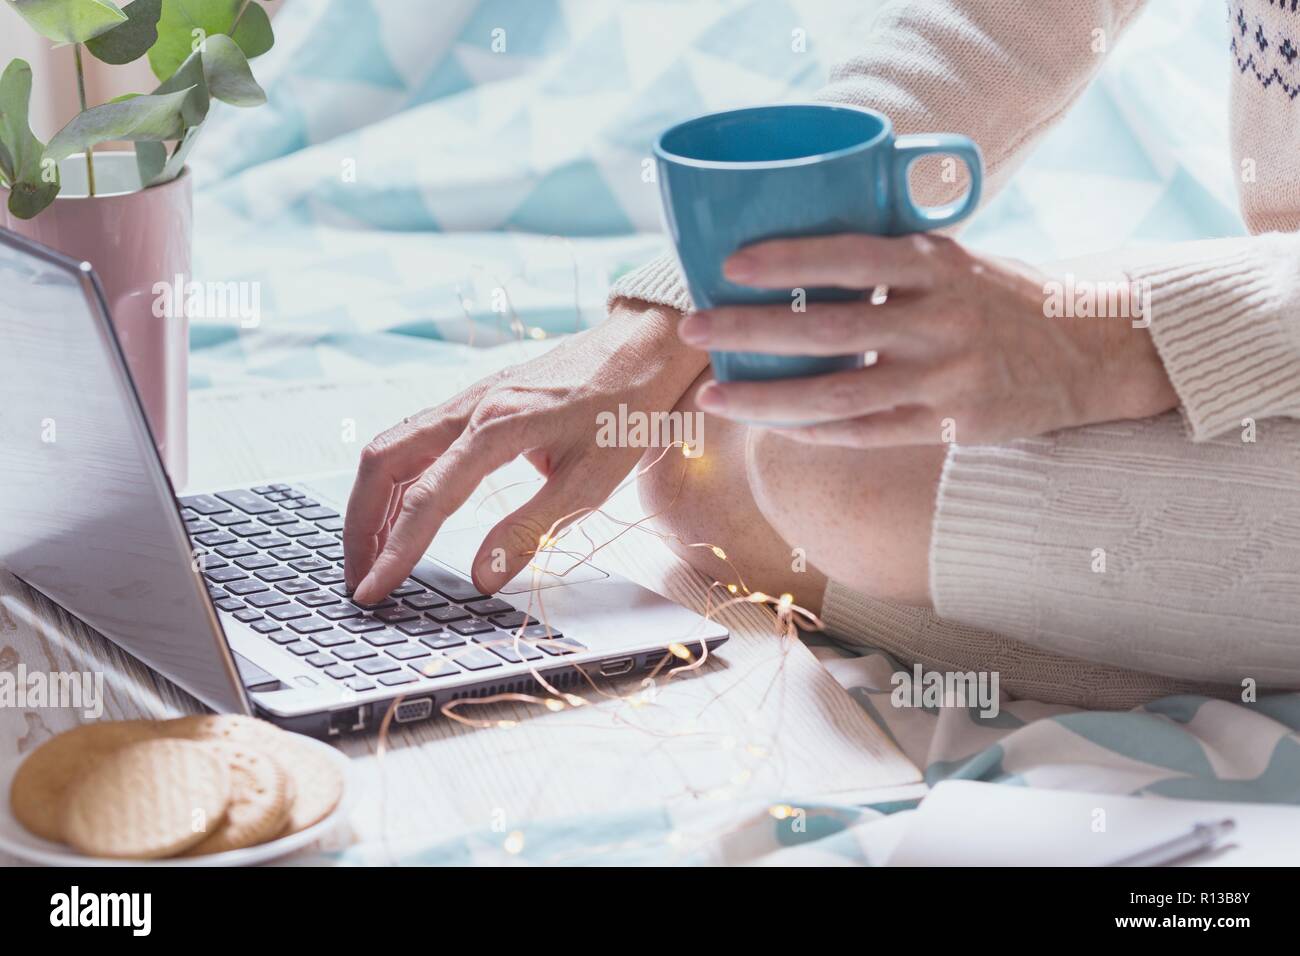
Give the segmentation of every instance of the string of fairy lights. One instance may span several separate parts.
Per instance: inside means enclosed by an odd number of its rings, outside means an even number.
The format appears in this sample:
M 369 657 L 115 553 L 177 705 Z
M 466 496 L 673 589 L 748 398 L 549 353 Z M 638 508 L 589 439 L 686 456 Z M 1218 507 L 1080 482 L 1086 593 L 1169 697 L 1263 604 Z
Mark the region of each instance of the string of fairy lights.
M 581 693 L 559 687 L 523 653 L 524 630 L 536 623 L 544 627 L 545 638 L 528 638 L 528 644 L 539 649 L 562 642 L 547 622 L 542 583 L 547 578 L 563 578 L 592 562 L 596 555 L 629 533 L 640 532 L 684 548 L 706 550 L 725 565 L 732 580 L 712 580 L 706 588 L 705 622 L 737 605 L 754 605 L 771 611 L 776 634 L 781 638 L 781 660 L 772 685 L 784 676 L 784 657 L 801 630 L 821 630 L 822 622 L 814 612 L 796 603 L 790 592 L 775 596 L 751 589 L 723 547 L 713 542 L 687 542 L 674 533 L 657 531 L 649 525 L 670 512 L 683 491 L 691 467 L 702 459 L 702 449 L 681 440 L 666 444 L 653 460 L 637 469 L 612 492 L 606 503 L 678 452 L 685 463 L 674 494 L 664 509 L 629 522 L 607 512 L 604 505 L 574 510 L 553 522 L 528 555 L 531 580 L 523 622 L 497 644 L 509 645 L 514 655 L 526 662 L 535 693 L 516 690 L 449 701 L 439 709 L 444 718 L 475 729 L 511 730 L 519 725 L 518 719 L 494 715 L 474 716 L 475 712 L 507 705 L 520 705 L 554 713 L 591 708 L 594 703 L 613 703 L 634 711 L 657 701 L 660 679 L 665 685 L 702 669 L 710 658 L 707 640 L 698 641 L 698 653 L 689 648 L 690 637 L 669 643 L 662 659 L 636 685 L 636 691 L 621 693 L 605 685 L 581 664 L 567 664 L 565 670 L 578 674 Z M 506 292 L 504 299 L 507 328 L 516 340 L 548 338 L 545 330 L 523 324 Z M 381 764 L 388 750 L 395 716 L 407 694 L 391 700 L 378 728 L 376 755 Z M 669 739 L 685 736 L 689 731 L 664 731 L 642 725 L 616 710 L 613 720 L 652 736 Z M 585 528 L 586 521 L 597 516 L 619 527 L 617 533 L 603 541 L 595 542 Z M 524 833 L 516 829 L 504 834 L 500 848 L 510 856 L 524 852 Z M 733 748 L 756 759 L 766 758 L 773 748 L 753 743 Z M 771 818 L 785 821 L 798 811 L 786 803 L 769 806 Z M 733 785 L 743 786 L 753 779 L 752 771 L 744 767 L 731 777 Z M 499 487 L 477 504 L 480 510 L 492 499 L 525 482 Z M 462 310 L 473 328 L 472 303 L 458 291 Z M 586 546 L 565 545 L 575 534 L 583 538 Z M 728 687 L 714 693 L 708 704 L 724 698 Z M 578 274 L 575 255 L 574 279 L 576 296 Z M 682 841 L 682 834 L 675 833 L 669 843 Z M 454 662 L 458 652 L 449 650 L 446 656 Z M 559 569 L 554 566 L 559 559 L 569 562 Z

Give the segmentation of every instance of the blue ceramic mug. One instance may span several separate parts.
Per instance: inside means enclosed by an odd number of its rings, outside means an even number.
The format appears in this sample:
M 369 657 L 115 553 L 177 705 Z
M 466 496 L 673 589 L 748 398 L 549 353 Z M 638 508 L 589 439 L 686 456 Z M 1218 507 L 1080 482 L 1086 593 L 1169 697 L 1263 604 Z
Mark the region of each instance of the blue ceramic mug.
M 852 232 L 894 236 L 940 228 L 958 222 L 975 209 L 981 192 L 982 162 L 977 145 L 965 136 L 950 134 L 895 136 L 889 118 L 872 110 L 833 104 L 793 104 L 741 109 L 703 116 L 670 128 L 657 139 L 655 150 L 666 222 L 696 309 L 727 305 L 792 303 L 793 290 L 761 290 L 734 284 L 722 277 L 723 262 L 738 249 L 761 240 Z M 864 366 L 863 354 L 829 357 L 783 356 L 738 352 L 711 352 L 714 375 L 720 381 L 803 377 Z M 921 207 L 911 198 L 907 174 L 917 158 L 937 152 L 962 159 L 970 173 L 970 187 L 964 196 L 942 207 Z M 838 289 L 806 289 L 807 302 L 860 298 L 861 293 Z

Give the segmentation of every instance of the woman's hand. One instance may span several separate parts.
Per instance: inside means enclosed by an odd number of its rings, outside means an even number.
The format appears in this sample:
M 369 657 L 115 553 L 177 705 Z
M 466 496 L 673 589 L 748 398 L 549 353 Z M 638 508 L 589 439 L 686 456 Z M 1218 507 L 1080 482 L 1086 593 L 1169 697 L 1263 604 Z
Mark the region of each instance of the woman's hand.
M 763 242 L 744 249 L 726 262 L 725 275 L 737 284 L 770 289 L 833 287 L 863 291 L 861 301 L 809 304 L 802 314 L 785 305 L 719 308 L 686 316 L 678 328 L 683 341 L 700 349 L 820 356 L 876 352 L 879 360 L 866 368 L 814 377 L 763 382 L 707 383 L 696 401 L 707 412 L 744 421 L 805 423 L 779 431 L 801 441 L 865 447 L 951 442 L 992 443 L 1100 421 L 1148 416 L 1173 408 L 1177 400 L 1140 314 L 1100 318 L 1047 317 L 1048 277 L 1020 263 L 979 255 L 948 239 L 930 234 L 891 238 L 847 235 Z M 887 301 L 871 304 L 870 291 L 887 285 Z M 1129 286 L 1122 274 L 1106 280 Z
M 475 584 L 484 594 L 492 594 L 524 568 L 553 524 L 579 509 L 599 507 L 635 464 L 645 449 L 597 445 L 598 415 L 625 404 L 631 413 L 670 410 L 704 367 L 705 357 L 681 345 L 675 334 L 678 312 L 642 303 L 617 303 L 610 318 L 599 327 L 571 337 L 543 356 L 486 378 L 442 405 L 418 413 L 378 436 L 364 450 L 347 509 L 344 531 L 345 576 L 357 602 L 375 603 L 400 584 L 420 559 L 444 521 L 467 500 L 484 477 L 523 453 L 547 480 L 533 498 L 494 527 L 482 543 L 471 570 Z

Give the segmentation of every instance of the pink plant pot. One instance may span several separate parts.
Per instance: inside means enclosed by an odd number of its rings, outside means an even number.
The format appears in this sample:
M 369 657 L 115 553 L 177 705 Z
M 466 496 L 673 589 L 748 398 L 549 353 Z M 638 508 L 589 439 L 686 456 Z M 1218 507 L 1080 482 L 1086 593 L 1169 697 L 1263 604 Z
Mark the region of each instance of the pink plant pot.
M 160 186 L 141 190 L 134 152 L 97 152 L 94 156 L 96 196 L 88 197 L 85 156 L 77 154 L 60 164 L 61 193 L 51 205 L 31 220 L 18 219 L 0 205 L 4 227 L 77 259 L 90 262 L 101 280 L 114 324 L 161 457 L 176 489 L 183 487 L 187 479 L 187 418 L 188 322 L 184 308 L 185 296 L 163 291 L 186 288 L 191 269 L 192 197 L 189 173 Z

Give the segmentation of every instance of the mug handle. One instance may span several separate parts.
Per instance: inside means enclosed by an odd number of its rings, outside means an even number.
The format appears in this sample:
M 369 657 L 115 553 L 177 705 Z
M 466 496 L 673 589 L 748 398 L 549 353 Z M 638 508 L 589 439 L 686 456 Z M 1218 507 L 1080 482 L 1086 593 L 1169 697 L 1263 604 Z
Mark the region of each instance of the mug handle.
M 893 191 L 895 197 L 896 233 L 903 234 L 933 230 L 951 225 L 965 218 L 976 208 L 980 197 L 983 167 L 981 153 L 976 143 L 968 137 L 957 134 L 921 134 L 900 136 L 895 140 L 892 163 Z M 970 186 L 964 195 L 945 205 L 932 207 L 918 205 L 911 194 L 908 175 L 913 164 L 922 157 L 931 154 L 947 154 L 961 159 L 969 170 Z

